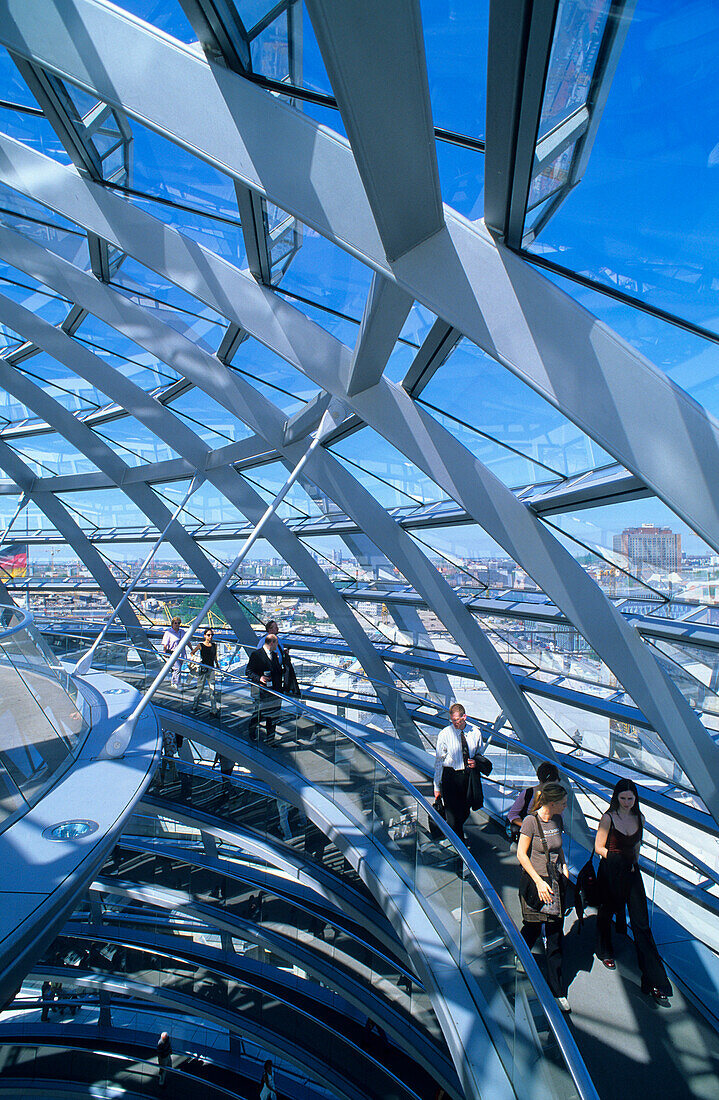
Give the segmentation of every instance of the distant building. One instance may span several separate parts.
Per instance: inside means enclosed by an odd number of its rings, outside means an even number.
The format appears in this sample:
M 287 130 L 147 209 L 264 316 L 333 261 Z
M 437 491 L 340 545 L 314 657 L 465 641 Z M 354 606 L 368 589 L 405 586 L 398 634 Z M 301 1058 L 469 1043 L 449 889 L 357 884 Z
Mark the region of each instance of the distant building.
M 661 572 L 678 572 L 681 567 L 681 535 L 666 527 L 656 527 L 647 523 L 639 527 L 627 528 L 613 539 L 614 550 L 628 558 L 632 566 L 638 567 L 648 565 Z

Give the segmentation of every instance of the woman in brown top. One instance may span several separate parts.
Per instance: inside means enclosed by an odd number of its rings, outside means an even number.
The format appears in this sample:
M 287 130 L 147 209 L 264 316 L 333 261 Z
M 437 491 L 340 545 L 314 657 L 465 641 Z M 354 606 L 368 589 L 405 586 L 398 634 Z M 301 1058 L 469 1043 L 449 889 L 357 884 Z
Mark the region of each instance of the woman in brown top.
M 549 906 L 554 896 L 550 880 L 549 863 L 561 873 L 567 876 L 567 867 L 562 845 L 562 813 L 567 803 L 567 790 L 557 782 L 547 782 L 538 789 L 531 810 L 522 822 L 516 855 L 525 873 L 535 884 L 540 902 Z M 550 916 L 529 905 L 520 889 L 523 922 L 521 932 L 531 950 L 544 929 L 548 984 L 563 1012 L 570 1012 L 562 970 L 563 940 L 563 920 L 561 916 Z M 542 840 L 542 833 L 546 843 L 547 855 Z
M 652 997 L 659 1006 L 668 1007 L 672 989 L 650 928 L 646 896 L 638 863 L 644 820 L 640 811 L 637 787 L 630 779 L 620 779 L 615 786 L 607 812 L 600 819 L 595 842 L 595 851 L 601 857 L 597 880 L 602 902 L 599 907 L 597 922 L 598 939 L 596 954 L 607 969 L 615 969 L 612 942 L 611 920 L 615 913 L 624 925 L 624 911 L 627 906 L 642 978 L 641 987 L 643 992 Z

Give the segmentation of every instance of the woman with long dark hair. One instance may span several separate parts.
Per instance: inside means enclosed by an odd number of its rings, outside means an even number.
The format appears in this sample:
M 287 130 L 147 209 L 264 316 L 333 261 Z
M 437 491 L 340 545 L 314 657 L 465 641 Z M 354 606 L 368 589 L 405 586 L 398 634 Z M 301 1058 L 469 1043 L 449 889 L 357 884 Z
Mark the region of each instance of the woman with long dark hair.
M 600 819 L 595 842 L 595 852 L 601 857 L 597 881 L 601 900 L 597 921 L 597 956 L 607 969 L 615 969 L 611 924 L 615 913 L 623 925 L 625 906 L 628 910 L 640 969 L 642 991 L 653 998 L 659 1006 L 668 1007 L 672 989 L 651 931 L 646 897 L 638 860 L 643 831 L 644 819 L 641 813 L 637 786 L 629 779 L 620 779 L 614 787 L 608 810 Z

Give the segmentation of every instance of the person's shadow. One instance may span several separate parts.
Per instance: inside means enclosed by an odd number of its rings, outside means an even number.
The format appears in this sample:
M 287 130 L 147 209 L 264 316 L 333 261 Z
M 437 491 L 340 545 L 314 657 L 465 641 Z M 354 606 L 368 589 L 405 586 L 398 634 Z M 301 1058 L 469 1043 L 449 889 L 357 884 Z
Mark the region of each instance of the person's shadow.
M 590 973 L 594 964 L 597 930 L 597 920 L 595 912 L 585 912 L 581 932 L 578 918 L 572 911 L 565 919 L 565 932 L 563 966 L 564 976 L 568 987 L 572 982 L 579 972 Z

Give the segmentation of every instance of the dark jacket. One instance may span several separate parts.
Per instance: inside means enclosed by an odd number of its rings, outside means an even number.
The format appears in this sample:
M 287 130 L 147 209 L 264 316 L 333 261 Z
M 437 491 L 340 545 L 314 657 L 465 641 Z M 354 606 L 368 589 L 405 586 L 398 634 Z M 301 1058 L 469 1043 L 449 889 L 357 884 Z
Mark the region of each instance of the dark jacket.
M 301 692 L 293 664 L 290 657 L 289 652 L 284 652 L 282 662 L 282 692 L 286 695 L 297 698 L 301 697 Z
M 282 667 L 276 651 L 269 657 L 263 646 L 251 652 L 245 671 L 246 678 L 255 684 L 259 684 L 262 676 L 267 676 L 271 682 L 267 686 L 278 692 L 282 692 L 283 682 Z
M 157 1053 L 159 1058 L 167 1058 L 171 1056 L 173 1052 L 170 1038 L 163 1041 L 161 1037 L 157 1043 Z

